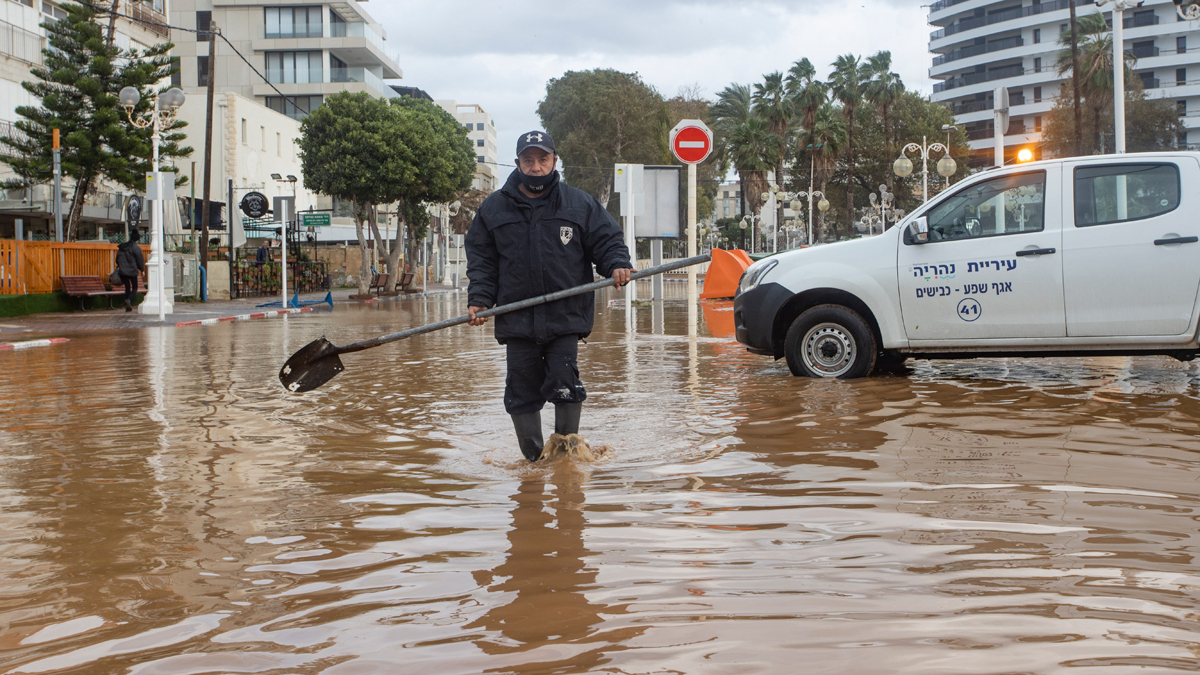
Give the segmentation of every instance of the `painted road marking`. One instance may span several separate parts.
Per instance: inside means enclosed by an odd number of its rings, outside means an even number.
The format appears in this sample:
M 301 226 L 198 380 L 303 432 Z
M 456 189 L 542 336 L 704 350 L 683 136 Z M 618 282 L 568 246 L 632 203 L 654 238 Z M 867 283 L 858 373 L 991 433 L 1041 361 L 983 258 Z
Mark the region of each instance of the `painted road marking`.
M 220 323 L 273 317 L 281 315 L 293 314 L 313 311 L 312 307 L 305 307 L 301 308 L 292 308 L 285 310 L 278 310 L 231 316 L 190 321 L 177 323 L 176 327 L 204 325 L 212 325 Z
M 0 350 L 19 350 L 37 347 L 41 347 L 50 346 L 56 344 L 68 342 L 68 338 L 52 338 L 50 339 L 44 339 L 18 342 L 14 343 L 0 343 Z

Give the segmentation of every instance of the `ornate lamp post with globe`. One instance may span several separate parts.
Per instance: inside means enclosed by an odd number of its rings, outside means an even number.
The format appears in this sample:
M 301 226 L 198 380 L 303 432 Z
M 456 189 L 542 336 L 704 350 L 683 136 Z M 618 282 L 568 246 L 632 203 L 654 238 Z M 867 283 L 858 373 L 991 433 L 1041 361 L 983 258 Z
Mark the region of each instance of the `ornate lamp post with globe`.
M 926 137 L 922 137 L 922 144 L 910 143 L 903 147 L 900 157 L 893 163 L 893 170 L 898 177 L 906 177 L 912 174 L 914 166 L 912 161 L 905 154 L 910 151 L 920 152 L 922 161 L 923 195 L 923 202 L 928 201 L 928 169 L 927 164 L 931 152 L 941 152 L 945 155 L 937 162 L 937 173 L 947 178 L 955 173 L 957 168 L 954 160 L 950 157 L 948 148 L 944 145 L 937 142 L 929 144 Z
M 154 304 L 160 321 L 164 320 L 164 316 L 170 303 L 165 296 L 165 256 L 163 248 L 163 193 L 166 189 L 159 171 L 159 149 L 161 132 L 174 122 L 179 108 L 184 104 L 186 96 L 180 88 L 172 88 L 157 95 L 154 106 L 151 110 L 135 114 L 134 109 L 141 101 L 141 93 L 135 87 L 124 87 L 119 93 L 119 103 L 124 108 L 131 123 L 138 128 L 151 128 L 153 180 L 156 193 L 148 187 L 148 197 L 155 193 L 159 196 L 153 200 L 151 211 L 151 258 L 146 265 L 150 273 L 147 297 L 142 306 L 142 313 L 149 313 L 152 299 L 157 300 Z
M 808 220 L 807 245 L 813 245 L 813 199 L 819 200 L 816 205 L 818 210 L 825 212 L 829 210 L 830 205 L 822 191 L 812 189 L 811 184 L 809 191 L 788 192 L 781 189 L 770 192 L 763 192 L 762 197 L 763 201 L 767 202 L 773 194 L 779 202 L 790 200 L 788 208 L 795 213 L 799 213 L 802 199 L 807 201 L 808 211 Z

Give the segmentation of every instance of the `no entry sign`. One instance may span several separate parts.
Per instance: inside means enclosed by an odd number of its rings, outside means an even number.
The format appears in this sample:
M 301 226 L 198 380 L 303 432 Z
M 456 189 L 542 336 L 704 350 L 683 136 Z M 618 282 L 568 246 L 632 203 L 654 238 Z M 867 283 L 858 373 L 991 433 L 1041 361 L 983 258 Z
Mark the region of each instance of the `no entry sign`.
M 688 164 L 697 164 L 702 162 L 711 154 L 713 147 L 713 139 L 711 130 L 700 120 L 683 120 L 670 131 L 670 147 L 675 157 L 681 162 Z

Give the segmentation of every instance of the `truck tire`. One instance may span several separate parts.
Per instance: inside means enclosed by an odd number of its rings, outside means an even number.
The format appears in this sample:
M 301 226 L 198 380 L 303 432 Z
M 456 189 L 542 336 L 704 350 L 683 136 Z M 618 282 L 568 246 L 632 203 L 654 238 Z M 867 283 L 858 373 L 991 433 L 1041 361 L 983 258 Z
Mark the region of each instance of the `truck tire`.
M 844 306 L 828 304 L 813 307 L 802 313 L 791 325 L 785 338 L 785 355 L 789 367 L 794 376 L 849 379 L 864 377 L 872 372 L 878 349 L 871 327 L 859 314 Z

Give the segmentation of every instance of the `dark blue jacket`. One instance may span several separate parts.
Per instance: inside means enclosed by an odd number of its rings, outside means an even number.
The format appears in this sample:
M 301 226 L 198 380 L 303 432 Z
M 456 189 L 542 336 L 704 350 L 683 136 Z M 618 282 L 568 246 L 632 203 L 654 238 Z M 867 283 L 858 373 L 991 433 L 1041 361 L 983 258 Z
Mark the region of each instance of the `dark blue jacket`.
M 617 269 L 632 267 L 621 229 L 594 197 L 560 181 L 548 194 L 532 201 L 519 193 L 519 175 L 514 169 L 503 188 L 484 199 L 465 238 L 469 278 L 468 305 L 490 308 L 589 283 L 594 280 L 593 267 L 606 278 Z M 587 336 L 592 331 L 594 314 L 594 293 L 587 293 L 495 317 L 495 338 L 502 343 L 511 338 L 522 338 L 544 343 L 569 335 Z

